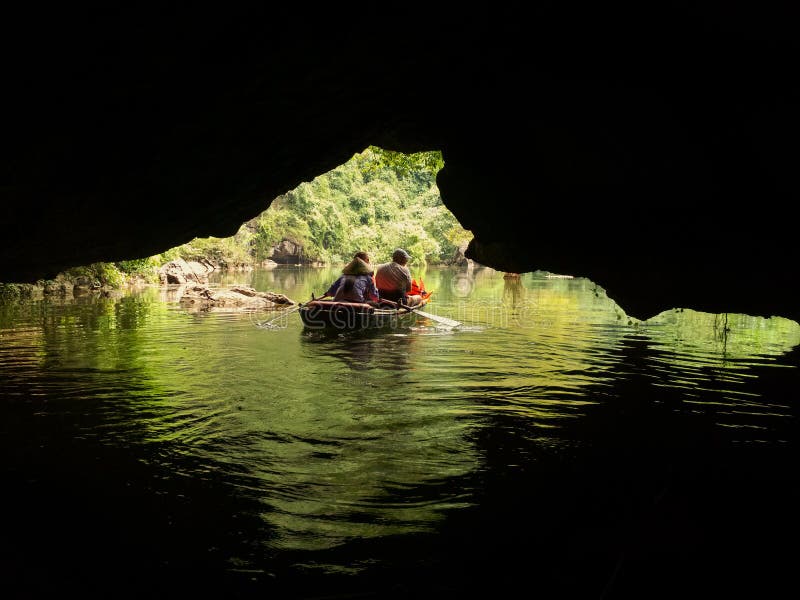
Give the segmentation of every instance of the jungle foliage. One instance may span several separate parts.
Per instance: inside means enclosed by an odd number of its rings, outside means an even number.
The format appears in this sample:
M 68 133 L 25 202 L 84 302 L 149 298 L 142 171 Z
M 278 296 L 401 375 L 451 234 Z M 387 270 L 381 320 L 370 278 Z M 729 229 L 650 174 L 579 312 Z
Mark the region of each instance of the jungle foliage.
M 270 257 L 272 248 L 284 239 L 303 247 L 303 261 L 310 262 L 335 263 L 348 261 L 357 250 L 365 250 L 378 261 L 387 260 L 395 247 L 404 247 L 409 251 L 415 264 L 441 263 L 452 257 L 460 244 L 472 238 L 442 203 L 435 181 L 436 174 L 443 165 L 441 152 L 425 152 L 409 155 L 370 147 L 339 167 L 276 198 L 268 209 L 247 223 L 231 238 L 215 238 L 197 239 L 166 254 L 190 259 L 202 256 L 224 262 L 259 262 Z

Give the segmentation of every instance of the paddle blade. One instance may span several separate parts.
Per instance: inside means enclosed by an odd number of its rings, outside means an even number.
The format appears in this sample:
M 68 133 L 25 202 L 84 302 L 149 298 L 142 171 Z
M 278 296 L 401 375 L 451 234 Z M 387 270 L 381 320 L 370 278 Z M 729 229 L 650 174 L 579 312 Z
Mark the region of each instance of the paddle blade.
M 457 327 L 463 324 L 461 322 L 429 313 L 419 310 L 414 309 L 414 312 L 419 315 L 425 317 L 449 327 Z

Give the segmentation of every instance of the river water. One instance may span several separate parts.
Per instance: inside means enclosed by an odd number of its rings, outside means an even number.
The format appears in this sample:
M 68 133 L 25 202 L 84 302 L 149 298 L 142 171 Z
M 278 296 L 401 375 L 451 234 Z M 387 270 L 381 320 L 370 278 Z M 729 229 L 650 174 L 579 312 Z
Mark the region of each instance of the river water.
M 196 596 L 318 598 L 377 597 L 457 597 L 481 589 L 495 597 L 509 597 L 522 587 L 530 597 L 669 597 L 748 590 L 768 594 L 788 582 L 793 563 L 780 545 L 798 539 L 798 483 L 795 460 L 800 326 L 788 320 L 670 310 L 644 323 L 631 319 L 591 281 L 526 274 L 513 281 L 492 270 L 427 269 L 423 282 L 435 294 L 425 311 L 463 321 L 455 330 L 421 316 L 377 332 L 325 334 L 304 329 L 296 311 L 263 326 L 275 313 L 185 309 L 175 301 L 175 289 L 146 288 L 117 297 L 34 301 L 0 307 L 0 386 L 4 492 L 3 585 L 27 598 L 74 592 L 88 597 Z M 322 292 L 337 274 L 334 269 L 283 268 L 218 276 L 213 285 L 243 283 L 302 301 Z

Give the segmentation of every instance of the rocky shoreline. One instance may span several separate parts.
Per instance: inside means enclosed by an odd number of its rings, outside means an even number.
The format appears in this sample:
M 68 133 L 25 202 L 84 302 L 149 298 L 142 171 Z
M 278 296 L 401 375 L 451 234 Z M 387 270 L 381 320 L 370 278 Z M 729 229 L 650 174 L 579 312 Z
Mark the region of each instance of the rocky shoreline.
M 126 276 L 118 271 L 109 271 L 114 277 L 99 275 L 78 275 L 69 272 L 61 273 L 51 280 L 44 280 L 34 283 L 0 283 L 0 303 L 34 300 L 45 298 L 64 299 L 98 296 L 109 297 L 121 295 L 124 289 L 133 289 L 155 285 L 169 290 L 168 295 L 172 301 L 178 301 L 182 304 L 206 307 L 251 308 L 267 309 L 273 307 L 287 306 L 295 303 L 283 295 L 271 292 L 260 292 L 245 286 L 233 286 L 227 289 L 213 290 L 208 287 L 209 275 L 221 267 L 208 259 L 193 261 L 178 259 L 169 261 L 148 275 L 136 274 Z M 254 265 L 226 265 L 223 270 L 253 271 Z M 274 268 L 278 264 L 272 261 L 266 261 L 259 267 Z
M 176 295 L 181 306 L 188 309 L 207 310 L 214 309 L 237 310 L 275 310 L 295 305 L 294 301 L 282 294 L 271 292 L 260 292 L 251 287 L 238 285 L 222 288 L 212 289 L 205 285 L 186 285 L 177 291 Z

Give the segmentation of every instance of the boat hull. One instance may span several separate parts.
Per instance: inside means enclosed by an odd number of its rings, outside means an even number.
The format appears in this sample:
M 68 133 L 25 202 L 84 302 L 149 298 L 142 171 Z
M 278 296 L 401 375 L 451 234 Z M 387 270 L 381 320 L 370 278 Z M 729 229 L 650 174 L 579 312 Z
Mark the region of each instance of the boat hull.
M 413 310 L 401 308 L 380 307 L 376 308 L 368 304 L 317 300 L 306 303 L 299 310 L 301 319 L 305 327 L 309 329 L 332 330 L 355 330 L 373 328 L 390 328 L 404 325 L 416 317 Z M 421 308 L 428 302 L 424 299 L 421 304 L 412 308 Z

